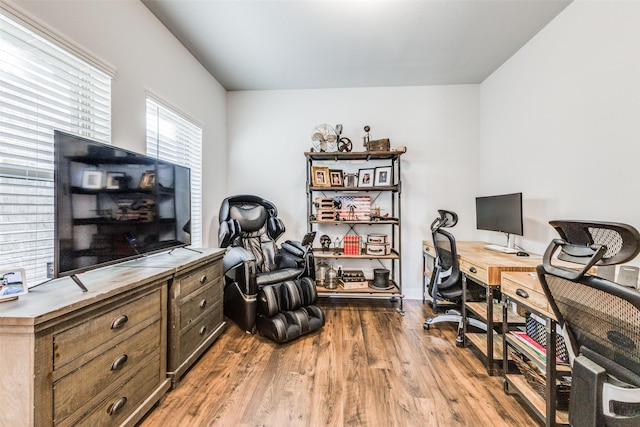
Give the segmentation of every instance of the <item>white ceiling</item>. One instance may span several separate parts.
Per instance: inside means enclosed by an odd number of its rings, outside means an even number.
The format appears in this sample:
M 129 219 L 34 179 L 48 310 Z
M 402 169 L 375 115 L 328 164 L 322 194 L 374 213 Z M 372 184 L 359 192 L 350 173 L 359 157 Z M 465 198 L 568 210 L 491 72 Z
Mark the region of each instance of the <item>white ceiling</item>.
M 570 0 L 261 0 L 141 0 L 227 90 L 257 90 L 467 84 L 479 84 L 526 43 L 569 4 Z

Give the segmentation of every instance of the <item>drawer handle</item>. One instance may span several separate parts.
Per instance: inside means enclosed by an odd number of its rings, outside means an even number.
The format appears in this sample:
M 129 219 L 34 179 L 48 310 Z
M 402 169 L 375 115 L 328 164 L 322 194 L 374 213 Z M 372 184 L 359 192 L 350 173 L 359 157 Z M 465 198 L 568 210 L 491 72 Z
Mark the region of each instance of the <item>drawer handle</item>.
M 124 407 L 124 406 L 127 402 L 127 398 L 126 397 L 122 397 L 118 399 L 109 407 L 109 408 L 107 412 L 110 416 L 114 415 Z
M 471 273 L 477 273 L 477 269 L 475 267 L 471 267 L 470 270 Z
M 206 283 L 207 279 L 207 277 L 208 276 L 205 275 L 201 276 L 200 281 L 201 285 L 202 284 Z
M 125 315 L 121 315 L 117 317 L 116 317 L 112 323 L 111 325 L 111 329 L 116 329 L 121 327 L 125 325 L 128 321 L 128 317 Z
M 112 362 L 111 369 L 113 371 L 120 369 L 127 362 L 128 358 L 127 354 L 123 354 L 119 356 Z
M 523 298 L 527 298 L 529 297 L 528 292 L 523 289 L 519 288 L 516 291 L 516 295 L 517 295 Z
M 207 329 L 206 325 L 204 325 L 200 328 L 199 333 L 201 336 L 205 334 L 207 330 Z
M 207 300 L 205 299 L 203 299 L 200 303 L 199 305 L 201 309 L 204 309 L 205 308 L 207 304 Z

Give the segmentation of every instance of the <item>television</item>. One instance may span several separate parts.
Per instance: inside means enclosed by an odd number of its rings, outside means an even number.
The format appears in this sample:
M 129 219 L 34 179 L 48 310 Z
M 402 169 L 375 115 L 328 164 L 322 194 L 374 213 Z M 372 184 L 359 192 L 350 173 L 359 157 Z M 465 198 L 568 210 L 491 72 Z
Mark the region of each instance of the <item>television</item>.
M 476 197 L 476 215 L 477 229 L 500 232 L 507 234 L 507 247 L 492 245 L 486 248 L 507 253 L 514 253 L 518 252 L 515 248 L 515 235 L 523 235 L 522 193 L 506 194 L 480 197 Z
M 158 252 L 186 246 L 191 243 L 190 228 L 191 213 L 190 186 L 190 169 L 186 167 L 60 131 L 54 131 L 55 174 L 54 277 L 70 276 L 83 288 L 76 275 L 85 271 Z

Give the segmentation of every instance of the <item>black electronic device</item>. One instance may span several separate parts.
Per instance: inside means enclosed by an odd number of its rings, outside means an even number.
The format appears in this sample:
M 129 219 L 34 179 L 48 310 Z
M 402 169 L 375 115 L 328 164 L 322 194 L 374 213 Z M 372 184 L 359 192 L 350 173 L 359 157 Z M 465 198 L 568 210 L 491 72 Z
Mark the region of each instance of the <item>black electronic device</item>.
M 529 255 L 528 253 L 523 251 L 520 251 L 516 253 L 517 256 L 524 257 L 528 257 Z
M 76 280 L 76 274 L 92 269 L 153 253 L 190 245 L 191 191 L 189 168 L 56 130 L 54 140 L 55 166 L 55 248 L 54 277 L 71 276 Z
M 507 194 L 481 197 L 476 197 L 476 214 L 477 230 L 483 230 L 501 232 L 507 234 L 508 245 L 503 248 L 493 245 L 488 248 L 502 252 L 511 253 L 519 252 L 514 249 L 514 235 L 523 235 L 522 193 Z

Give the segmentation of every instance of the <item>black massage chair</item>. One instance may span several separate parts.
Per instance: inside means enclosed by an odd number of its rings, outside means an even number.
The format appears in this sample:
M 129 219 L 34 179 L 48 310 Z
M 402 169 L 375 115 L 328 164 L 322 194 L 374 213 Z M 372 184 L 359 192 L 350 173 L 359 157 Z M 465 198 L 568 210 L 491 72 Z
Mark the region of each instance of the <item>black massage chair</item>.
M 313 237 L 308 236 L 301 242 L 286 240 L 279 249 L 275 242 L 286 231 L 283 223 L 277 216 L 277 209 L 273 203 L 255 195 L 236 195 L 223 200 L 219 215 L 219 247 L 228 248 L 223 260 L 225 276 L 224 301 L 224 314 L 247 332 L 253 333 L 257 330 L 260 334 L 278 343 L 286 342 L 321 328 L 325 322 L 324 312 L 316 305 L 315 269 L 313 255 L 310 249 Z

